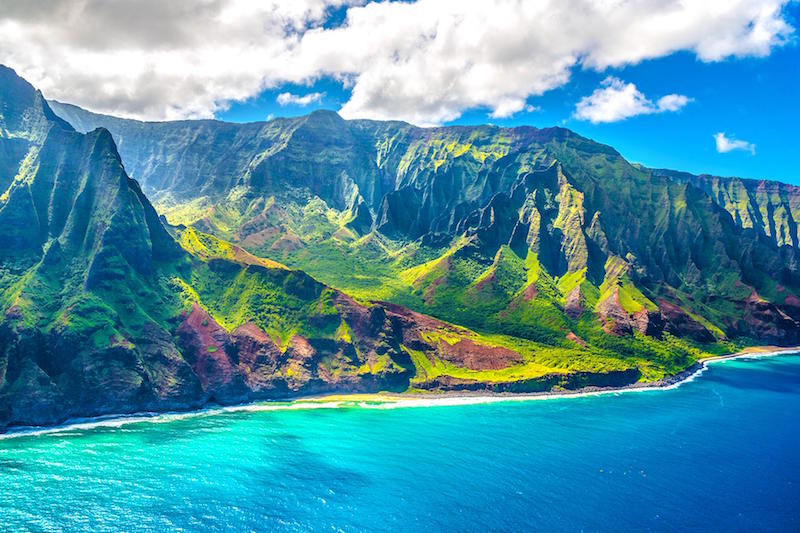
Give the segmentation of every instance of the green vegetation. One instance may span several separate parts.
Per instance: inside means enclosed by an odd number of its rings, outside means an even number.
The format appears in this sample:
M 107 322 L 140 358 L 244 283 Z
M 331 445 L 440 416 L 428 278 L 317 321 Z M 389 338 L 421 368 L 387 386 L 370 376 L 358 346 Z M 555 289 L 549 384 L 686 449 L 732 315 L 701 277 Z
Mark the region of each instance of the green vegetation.
M 501 129 L 488 127 L 438 130 L 422 137 L 415 128 L 399 124 L 347 123 L 332 116 L 315 114 L 298 122 L 286 122 L 281 147 L 258 159 L 267 165 L 273 155 L 283 154 L 269 168 L 270 176 L 296 176 L 291 182 L 264 183 L 253 170 L 240 171 L 244 179 L 231 189 L 207 190 L 200 196 L 173 194 L 162 210 L 170 222 L 188 224 L 240 246 L 253 254 L 302 270 L 362 302 L 389 301 L 470 329 L 473 335 L 508 337 L 511 349 L 521 351 L 526 342 L 555 369 L 611 369 L 615 360 L 639 368 L 647 381 L 678 372 L 699 357 L 751 342 L 733 327 L 751 292 L 756 291 L 767 302 L 779 302 L 796 289 L 776 285 L 749 265 L 746 274 L 738 258 L 722 248 L 700 244 L 745 236 L 722 236 L 707 199 L 688 192 L 684 183 L 627 163 L 613 150 L 563 130 Z M 365 201 L 373 221 L 371 227 L 353 228 L 355 203 Z M 392 191 L 379 193 L 374 185 L 377 171 L 395 173 L 399 180 Z M 313 184 L 296 172 L 297 167 L 317 161 Z M 142 138 L 140 147 L 157 146 L 161 138 L 157 132 Z M 421 191 L 440 202 L 427 212 L 417 191 Z M 218 319 L 230 328 L 243 318 L 222 313 Z M 663 325 L 661 299 L 676 307 Z M 348 338 L 340 323 L 329 326 L 337 338 Z M 436 239 L 418 238 L 435 226 L 440 233 Z M 272 332 L 283 337 L 295 330 L 283 325 Z M 453 230 L 471 212 L 476 213 L 474 221 Z M 341 176 L 342 184 L 329 188 L 331 176 Z M 329 161 L 315 159 L 314 153 L 326 151 Z M 133 158 L 133 168 L 153 161 Z M 385 200 L 396 197 L 401 208 Z M 468 206 L 466 212 L 455 211 L 455 206 Z M 447 216 L 452 220 L 449 226 L 440 226 Z M 657 264 L 666 260 L 670 271 Z
M 447 389 L 483 384 L 495 390 L 533 390 L 656 381 L 683 371 L 701 358 L 758 343 L 800 343 L 800 281 L 797 231 L 800 191 L 787 185 L 691 176 L 630 165 L 616 151 L 563 129 L 472 127 L 422 129 L 398 122 L 346 121 L 331 111 L 245 126 L 218 122 L 143 123 L 95 115 L 67 106 L 57 108 L 88 134 L 80 134 L 54 115 L 39 93 L 10 71 L 0 67 L 0 87 L 7 96 L 0 129 L 0 221 L 0 425 L 37 413 L 41 420 L 112 410 L 168 407 L 325 391 Z M 111 135 L 125 137 L 119 155 Z

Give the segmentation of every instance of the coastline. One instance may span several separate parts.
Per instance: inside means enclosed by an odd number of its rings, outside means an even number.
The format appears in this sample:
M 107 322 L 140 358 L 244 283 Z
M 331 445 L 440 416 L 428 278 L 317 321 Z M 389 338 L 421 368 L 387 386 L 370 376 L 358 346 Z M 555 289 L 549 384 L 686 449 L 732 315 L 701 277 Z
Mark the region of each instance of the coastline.
M 373 402 L 421 402 L 434 400 L 461 399 L 485 399 L 487 404 L 491 401 L 506 401 L 549 398 L 569 398 L 602 394 L 612 394 L 632 391 L 665 390 L 674 388 L 693 379 L 704 371 L 707 365 L 728 360 L 767 357 L 800 353 L 800 346 L 789 347 L 773 346 L 755 346 L 745 348 L 735 353 L 703 358 L 678 374 L 654 382 L 641 382 L 619 387 L 601 387 L 593 386 L 572 390 L 555 390 L 525 393 L 501 392 L 488 394 L 484 391 L 452 391 L 409 393 L 379 393 L 329 394 L 296 398 L 292 403 Z
M 431 393 L 336 393 L 314 396 L 297 397 L 289 400 L 275 401 L 261 401 L 230 406 L 207 406 L 194 410 L 166 412 L 143 412 L 127 414 L 114 414 L 69 420 L 55 426 L 24 426 L 7 428 L 6 433 L 0 433 L 0 440 L 18 437 L 43 435 L 105 427 L 114 428 L 141 422 L 163 423 L 186 418 L 215 415 L 224 413 L 290 410 L 333 409 L 352 407 L 380 409 L 468 405 L 515 401 L 532 401 L 554 399 L 565 399 L 623 393 L 668 390 L 674 389 L 697 378 L 712 364 L 729 360 L 759 358 L 800 353 L 800 347 L 756 346 L 747 348 L 735 353 L 702 358 L 685 370 L 673 376 L 653 382 L 636 383 L 620 387 L 589 387 L 573 390 L 556 390 L 528 393 L 487 393 L 483 391 L 447 391 Z

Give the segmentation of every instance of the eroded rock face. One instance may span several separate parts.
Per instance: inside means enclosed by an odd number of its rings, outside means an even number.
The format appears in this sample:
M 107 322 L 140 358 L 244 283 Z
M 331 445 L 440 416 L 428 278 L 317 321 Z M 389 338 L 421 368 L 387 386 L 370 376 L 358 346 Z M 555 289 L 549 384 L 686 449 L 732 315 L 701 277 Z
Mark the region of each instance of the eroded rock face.
M 587 344 L 584 340 L 579 337 L 573 332 L 569 332 L 566 336 L 567 339 L 573 342 L 579 346 L 584 348 L 588 345 Z
M 181 350 L 186 361 L 191 365 L 194 372 L 198 377 L 205 393 L 218 399 L 244 396 L 245 388 L 244 383 L 238 370 L 229 357 L 233 347 L 230 335 L 203 309 L 195 303 L 190 312 L 177 329 L 177 343 Z
M 251 322 L 249 322 L 235 329 L 232 334 L 232 356 L 247 388 L 252 391 L 257 392 L 273 389 L 279 390 L 283 386 L 282 381 L 276 378 L 276 374 L 280 365 L 284 363 L 286 359 L 284 354 L 273 339 Z
M 685 312 L 677 306 L 663 300 L 659 300 L 658 305 L 665 324 L 664 331 L 679 337 L 688 337 L 699 342 L 713 342 L 715 338 L 707 328 L 692 318 Z
M 800 322 L 772 303 L 763 300 L 754 292 L 751 296 L 741 307 L 741 321 L 737 326 L 743 332 L 750 332 L 758 338 L 770 343 L 780 343 L 795 344 L 800 343 Z
M 495 370 L 522 363 L 523 359 L 519 353 L 503 347 L 481 345 L 469 339 L 464 339 L 451 344 L 446 341 L 440 341 L 438 345 L 438 352 L 444 360 L 451 362 L 459 366 L 474 370 Z
M 712 342 L 716 339 L 707 328 L 695 320 L 680 308 L 663 300 L 658 300 L 658 310 L 650 311 L 644 308 L 637 312 L 630 314 L 623 309 L 619 301 L 618 293 L 615 291 L 612 295 L 599 303 L 596 309 L 606 333 L 618 336 L 630 335 L 635 331 L 659 339 L 664 331 L 679 337 L 687 337 L 699 342 Z
M 664 327 L 664 319 L 660 310 L 653 312 L 643 308 L 632 316 L 633 323 L 632 326 L 636 331 L 652 337 L 660 337 Z
M 241 398 L 269 398 L 337 391 L 344 392 L 374 392 L 380 390 L 394 390 L 407 384 L 412 371 L 395 363 L 408 358 L 390 340 L 395 333 L 384 309 L 380 306 L 366 307 L 338 292 L 334 300 L 351 332 L 352 338 L 340 340 L 308 338 L 295 333 L 283 347 L 251 321 L 228 333 L 205 310 L 195 304 L 189 314 L 183 318 L 176 331 L 177 343 L 200 380 L 205 394 L 217 401 L 235 401 Z
M 598 303 L 596 310 L 603 324 L 603 328 L 606 333 L 618 336 L 627 335 L 631 333 L 633 328 L 633 322 L 630 316 L 622 307 L 619 301 L 618 295 L 615 291 L 611 296 Z
M 565 312 L 570 318 L 575 319 L 579 318 L 583 312 L 584 308 L 583 297 L 581 293 L 580 286 L 576 286 L 567 295 L 564 308 Z

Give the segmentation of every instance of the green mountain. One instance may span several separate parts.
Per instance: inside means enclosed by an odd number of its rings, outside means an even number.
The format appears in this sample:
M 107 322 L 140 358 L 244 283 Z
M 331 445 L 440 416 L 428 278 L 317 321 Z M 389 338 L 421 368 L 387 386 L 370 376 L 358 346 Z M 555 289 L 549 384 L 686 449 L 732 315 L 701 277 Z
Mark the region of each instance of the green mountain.
M 170 222 L 188 224 L 240 245 L 256 255 L 282 261 L 357 297 L 391 301 L 483 332 L 507 334 L 562 348 L 568 335 L 592 346 L 644 349 L 637 337 L 662 338 L 663 334 L 700 343 L 794 343 L 798 337 L 798 230 L 795 222 L 800 214 L 800 189 L 786 184 L 692 175 L 631 165 L 616 151 L 564 129 L 473 127 L 419 128 L 401 122 L 347 121 L 325 110 L 304 117 L 241 125 L 210 121 L 146 123 L 95 115 L 66 104 L 56 104 L 56 113 L 83 128 L 105 125 L 119 141 L 123 160 Z
M 422 128 L 399 122 L 345 121 L 332 111 L 250 125 L 200 121 L 147 123 L 93 114 L 68 104 L 50 103 L 11 70 L 0 66 L 0 427 L 51 423 L 77 416 L 170 409 L 326 392 L 452 390 L 526 391 L 618 385 L 663 379 L 690 367 L 698 358 L 758 343 L 796 344 L 800 339 L 800 279 L 797 262 L 797 189 L 787 185 L 693 176 L 632 166 L 614 150 L 563 129 L 474 127 Z
M 693 175 L 688 173 L 659 169 L 651 172 L 688 183 L 702 190 L 731 215 L 738 226 L 747 229 L 752 229 L 771 240 L 778 246 L 800 247 L 800 234 L 798 234 L 798 222 L 800 218 L 800 187 L 774 181 L 733 178 L 725 178 L 708 175 Z

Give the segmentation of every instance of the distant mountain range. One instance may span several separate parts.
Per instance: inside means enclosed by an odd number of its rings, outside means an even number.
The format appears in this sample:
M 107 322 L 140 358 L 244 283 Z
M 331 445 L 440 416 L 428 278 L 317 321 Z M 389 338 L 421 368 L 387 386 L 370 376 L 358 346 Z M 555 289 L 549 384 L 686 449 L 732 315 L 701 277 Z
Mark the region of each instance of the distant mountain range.
M 419 128 L 402 122 L 346 121 L 331 111 L 246 125 L 212 121 L 142 122 L 95 114 L 67 104 L 50 102 L 9 68 L 0 67 L 0 425 L 49 424 L 77 416 L 170 409 L 326 392 L 482 390 L 519 392 L 621 385 L 665 379 L 689 367 L 701 356 L 728 352 L 749 344 L 800 344 L 800 273 L 798 266 L 800 188 L 780 183 L 693 175 L 629 164 L 616 150 L 563 129 L 471 127 Z

